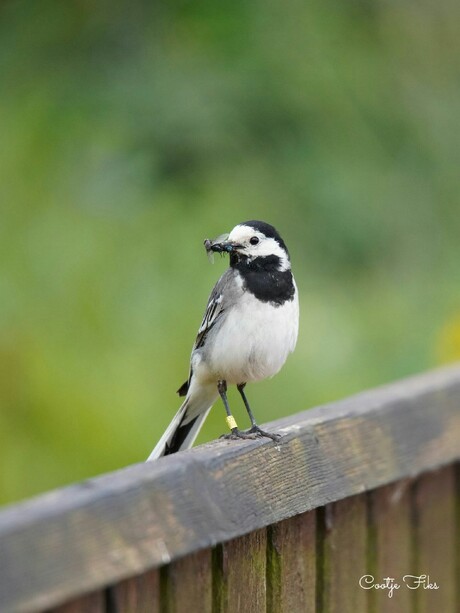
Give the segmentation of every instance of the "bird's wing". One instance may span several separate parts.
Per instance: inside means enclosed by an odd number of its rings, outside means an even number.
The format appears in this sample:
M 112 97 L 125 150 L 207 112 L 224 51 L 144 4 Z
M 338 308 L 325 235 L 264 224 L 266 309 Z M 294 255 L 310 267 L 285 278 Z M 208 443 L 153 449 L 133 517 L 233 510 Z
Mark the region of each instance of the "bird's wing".
M 192 352 L 204 346 L 208 333 L 225 312 L 228 305 L 227 295 L 229 282 L 234 273 L 229 268 L 221 277 L 213 289 L 209 298 L 204 316 L 200 325 Z
M 221 277 L 213 289 L 209 298 L 205 312 L 200 326 L 197 335 L 191 354 L 198 349 L 202 348 L 205 344 L 207 336 L 218 320 L 223 316 L 231 302 L 228 298 L 229 293 L 229 286 L 233 280 L 234 273 L 232 269 L 228 269 Z M 190 370 L 188 379 L 177 391 L 180 396 L 186 396 L 192 376 L 192 370 Z

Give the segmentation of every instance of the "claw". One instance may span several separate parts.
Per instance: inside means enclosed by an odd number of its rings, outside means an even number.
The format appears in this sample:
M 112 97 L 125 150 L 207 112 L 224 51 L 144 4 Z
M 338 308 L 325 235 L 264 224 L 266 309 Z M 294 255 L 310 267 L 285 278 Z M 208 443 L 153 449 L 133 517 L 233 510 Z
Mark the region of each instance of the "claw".
M 279 442 L 281 439 L 281 435 L 274 433 L 270 433 L 263 430 L 257 426 L 252 426 L 248 431 L 242 431 L 236 428 L 232 429 L 231 433 L 222 435 L 218 438 L 228 440 L 234 440 L 245 439 L 254 440 L 265 437 L 271 439 L 275 442 Z
M 258 436 L 256 433 L 249 431 L 242 431 L 237 428 L 233 428 L 229 434 L 224 434 L 219 437 L 220 439 L 233 440 L 245 439 L 254 440 L 258 438 Z
M 274 433 L 270 433 L 263 430 L 259 427 L 259 426 L 255 425 L 248 430 L 248 434 L 253 434 L 257 437 L 264 437 L 269 438 L 278 443 L 281 439 L 281 435 Z

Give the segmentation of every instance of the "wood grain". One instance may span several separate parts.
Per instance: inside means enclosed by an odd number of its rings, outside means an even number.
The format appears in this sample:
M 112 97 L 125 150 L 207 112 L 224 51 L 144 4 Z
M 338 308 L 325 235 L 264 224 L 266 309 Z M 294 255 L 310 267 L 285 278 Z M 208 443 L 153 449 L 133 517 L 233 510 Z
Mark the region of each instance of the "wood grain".
M 105 602 L 105 595 L 104 591 L 100 591 L 91 594 L 85 595 L 71 601 L 48 611 L 48 613 L 105 613 L 106 609 Z
M 180 559 L 170 564 L 165 570 L 166 579 L 165 608 L 168 613 L 188 613 L 195 611 L 202 613 L 212 613 L 212 552 L 210 548 Z
M 112 587 L 108 590 L 108 597 L 110 613 L 160 613 L 160 590 L 159 571 L 156 569 L 140 575 L 121 581 L 116 585 Z
M 427 575 L 427 581 L 439 585 L 439 590 L 420 588 L 413 592 L 417 598 L 417 613 L 431 613 L 436 610 L 445 613 L 456 613 L 456 589 L 459 578 L 456 574 L 456 494 L 454 467 L 448 467 L 438 471 L 426 474 L 419 478 L 414 489 L 414 509 L 415 513 L 414 522 L 414 541 L 416 548 L 416 572 L 410 574 Z
M 214 610 L 220 613 L 235 613 L 241 611 L 248 613 L 266 613 L 266 533 L 264 529 L 255 531 L 249 534 L 227 542 L 217 548 L 214 555 Z
M 365 495 L 351 497 L 328 505 L 325 510 L 325 518 L 322 591 L 321 598 L 324 613 L 340 613 L 351 611 L 355 613 L 365 613 L 369 610 L 368 603 L 368 592 L 359 587 L 359 579 L 367 573 L 368 564 L 367 551 L 367 504 Z
M 397 483 L 382 487 L 370 493 L 371 512 L 370 517 L 370 535 L 371 539 L 369 567 L 368 572 L 372 574 L 376 583 L 383 584 L 386 577 L 391 579 L 401 587 L 391 592 L 393 596 L 389 597 L 389 590 L 369 590 L 369 596 L 373 605 L 371 609 L 376 613 L 406 613 L 414 609 L 415 594 L 406 588 L 403 583 L 402 578 L 413 569 L 411 496 L 412 486 L 412 480 L 403 480 Z
M 316 511 L 311 511 L 280 522 L 268 528 L 267 585 L 267 613 L 292 613 L 297 610 L 306 613 L 313 613 L 316 609 Z
M 460 457 L 460 369 L 457 365 L 360 394 L 352 398 L 292 416 L 265 426 L 283 435 L 279 446 L 266 439 L 254 441 L 219 441 L 149 463 L 137 465 L 44 495 L 34 500 L 8 508 L 0 514 L 0 600 L 6 609 L 45 609 L 79 594 L 92 591 L 203 549 L 334 501 L 453 462 Z

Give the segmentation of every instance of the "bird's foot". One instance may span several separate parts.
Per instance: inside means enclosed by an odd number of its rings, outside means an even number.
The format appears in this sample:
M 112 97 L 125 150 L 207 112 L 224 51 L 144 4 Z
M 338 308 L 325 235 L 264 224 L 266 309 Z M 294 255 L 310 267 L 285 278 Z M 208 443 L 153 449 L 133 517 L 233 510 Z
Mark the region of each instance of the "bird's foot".
M 281 438 L 281 435 L 274 433 L 270 433 L 261 429 L 258 425 L 253 425 L 247 432 L 248 434 L 252 434 L 259 438 L 264 437 L 269 438 L 276 442 L 279 442 Z
M 232 428 L 230 434 L 224 434 L 219 437 L 221 439 L 231 440 L 246 439 L 254 440 L 259 437 L 257 434 L 250 431 L 242 431 L 237 428 Z

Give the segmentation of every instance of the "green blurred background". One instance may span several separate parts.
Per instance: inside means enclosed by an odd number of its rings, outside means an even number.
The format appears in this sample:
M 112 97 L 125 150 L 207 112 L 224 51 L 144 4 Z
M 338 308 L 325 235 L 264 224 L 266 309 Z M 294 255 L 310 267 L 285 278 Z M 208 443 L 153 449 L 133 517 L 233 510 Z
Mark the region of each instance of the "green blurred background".
M 228 264 L 223 259 L 210 266 L 201 243 L 245 220 L 259 217 L 278 227 L 290 248 L 301 297 L 301 329 L 297 351 L 277 378 L 250 387 L 249 396 L 260 422 L 290 414 L 460 357 L 459 232 L 460 4 L 454 1 L 314 0 L 307 2 L 92 2 L 75 1 L 2 2 L 0 17 L 0 172 L 0 501 L 6 502 L 145 459 L 181 402 L 174 392 L 187 376 L 189 354 L 211 287 Z M 199 440 L 209 440 L 225 430 L 223 411 L 217 404 Z M 234 413 L 244 422 L 239 400 Z

